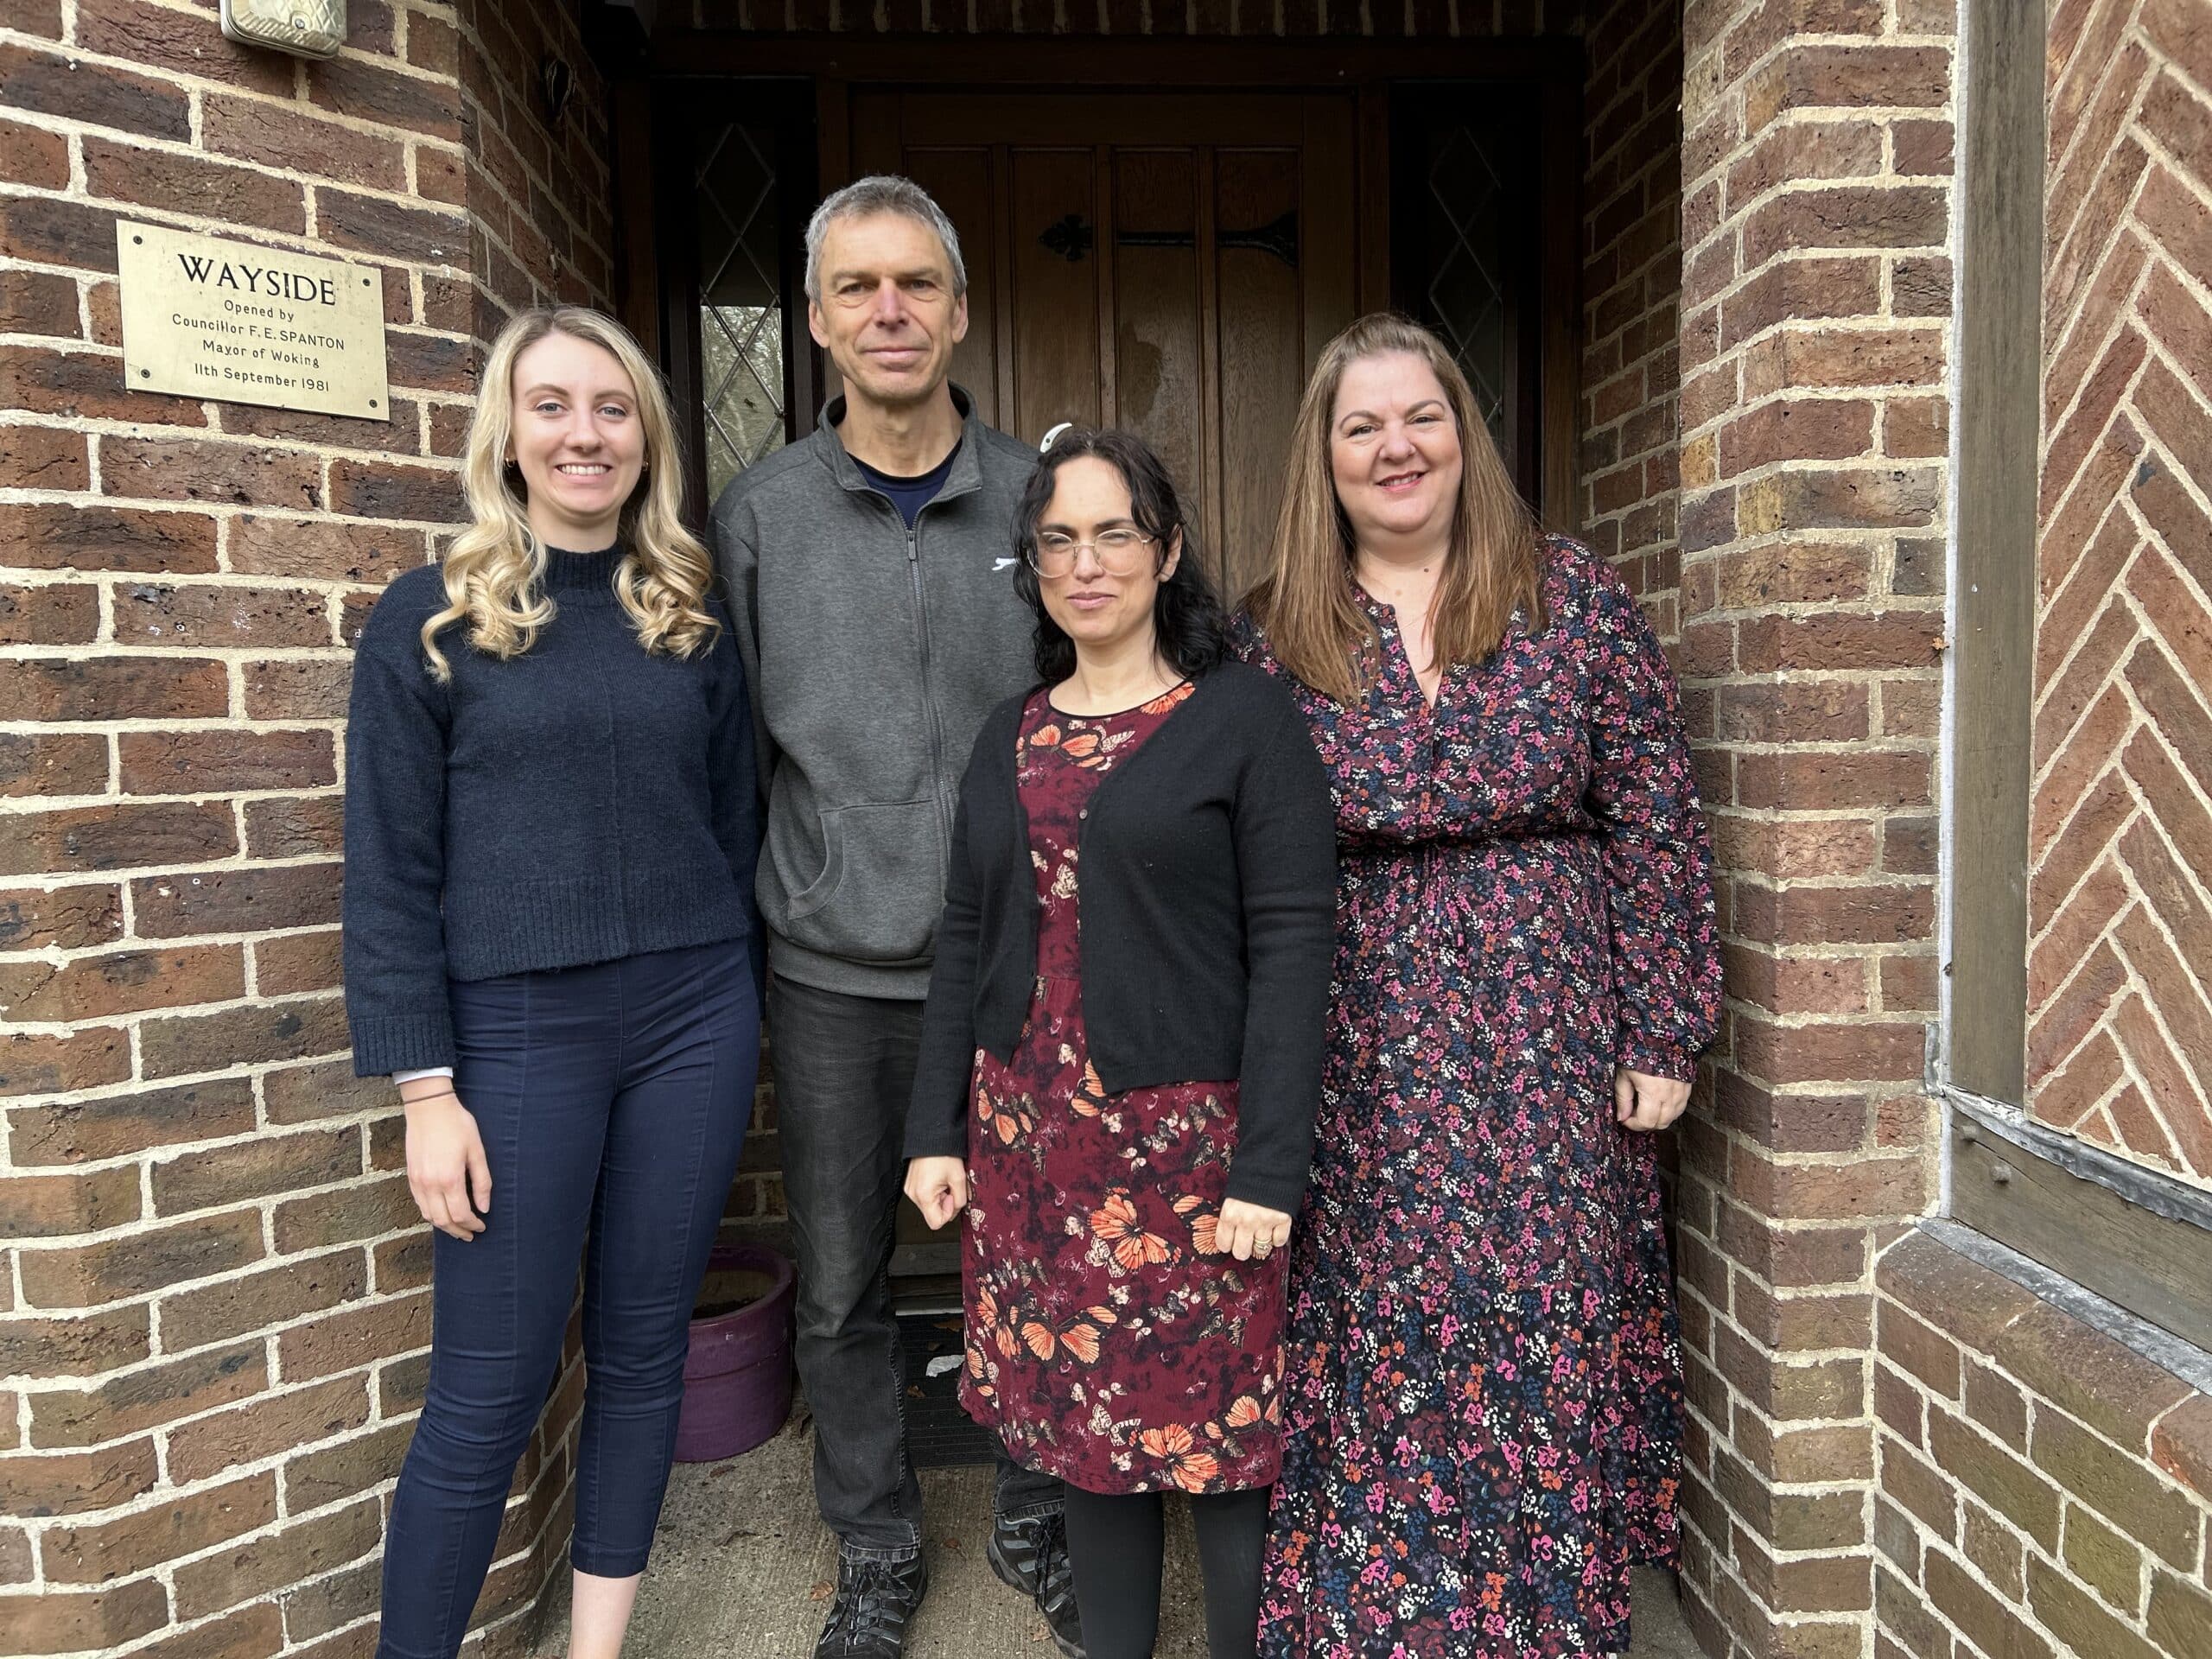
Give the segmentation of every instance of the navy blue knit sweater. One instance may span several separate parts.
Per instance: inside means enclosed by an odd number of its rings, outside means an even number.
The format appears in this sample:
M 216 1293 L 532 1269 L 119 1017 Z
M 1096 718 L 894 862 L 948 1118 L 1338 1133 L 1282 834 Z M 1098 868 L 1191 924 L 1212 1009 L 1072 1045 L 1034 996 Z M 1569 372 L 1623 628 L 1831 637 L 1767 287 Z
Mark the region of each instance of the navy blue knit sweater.
M 759 931 L 753 894 L 758 819 L 753 730 L 741 667 L 727 621 L 709 649 L 688 659 L 644 650 L 611 585 L 617 552 L 550 553 L 546 589 L 558 613 L 529 650 L 504 662 L 473 651 L 459 625 L 440 636 L 453 676 L 443 686 L 429 671 L 419 629 L 447 601 L 440 572 L 426 566 L 396 578 L 375 606 L 357 646 L 346 742 L 343 972 L 357 1075 L 453 1064 L 447 982 L 569 966 L 750 936 L 760 985 Z

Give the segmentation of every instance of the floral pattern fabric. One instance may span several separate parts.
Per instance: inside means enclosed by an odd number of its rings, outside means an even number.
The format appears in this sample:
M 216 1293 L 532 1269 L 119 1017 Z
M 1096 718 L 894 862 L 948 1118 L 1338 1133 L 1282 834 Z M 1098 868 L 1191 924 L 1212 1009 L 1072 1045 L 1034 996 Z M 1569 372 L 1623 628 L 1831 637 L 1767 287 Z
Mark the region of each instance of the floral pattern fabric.
M 1262 1651 L 1269 1659 L 1560 1659 L 1627 1649 L 1630 1565 L 1676 1558 L 1682 1376 L 1652 1140 L 1615 1124 L 1611 1083 L 1616 1065 L 1684 1079 L 1716 1027 L 1720 988 L 1709 850 L 1668 663 L 1636 602 L 1612 570 L 1578 544 L 1555 537 L 1545 546 L 1546 626 L 1534 637 L 1517 623 L 1491 662 L 1446 670 L 1431 708 L 1405 655 L 1391 609 L 1359 594 L 1381 639 L 1370 693 L 1344 709 L 1292 681 L 1332 778 L 1341 855 L 1336 980 L 1313 1183 L 1292 1239 L 1284 1451 L 1266 1552 Z M 1247 623 L 1243 652 L 1281 672 Z
M 1079 842 L 1090 795 L 1195 689 L 1187 683 L 1131 712 L 1096 718 L 1060 715 L 1039 691 L 1023 712 L 1016 768 L 1040 903 L 1037 984 L 1026 1028 L 1007 1064 L 978 1049 L 968 1141 L 970 1198 L 963 1263 L 967 1332 L 961 1399 L 972 1417 L 997 1433 L 1015 1461 L 1053 1473 L 1084 1491 L 1112 1494 L 1173 1489 L 1205 1493 L 1263 1486 L 1274 1479 L 1279 1455 L 1285 1256 L 1242 1263 L 1215 1250 L 1214 1232 L 1236 1141 L 1237 1084 L 1203 1080 L 1107 1095 L 1088 1058 L 1079 987 Z

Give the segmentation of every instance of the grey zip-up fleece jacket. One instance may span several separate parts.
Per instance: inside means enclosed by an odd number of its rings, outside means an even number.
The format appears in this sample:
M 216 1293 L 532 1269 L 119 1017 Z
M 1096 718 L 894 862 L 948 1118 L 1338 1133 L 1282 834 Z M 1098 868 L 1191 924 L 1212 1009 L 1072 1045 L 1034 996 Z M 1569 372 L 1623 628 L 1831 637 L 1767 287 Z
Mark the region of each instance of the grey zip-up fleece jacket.
M 1032 448 L 983 424 L 964 390 L 952 388 L 965 428 L 950 476 L 910 533 L 892 502 L 870 486 L 837 435 L 844 400 L 832 400 L 817 432 L 741 474 L 724 490 L 713 512 L 713 537 L 752 699 L 766 828 L 755 889 L 767 928 L 771 970 L 802 984 L 846 994 L 919 1000 L 926 995 L 959 783 L 977 730 L 995 704 L 1033 682 L 1033 614 L 1013 589 L 1014 510 L 1037 456 Z

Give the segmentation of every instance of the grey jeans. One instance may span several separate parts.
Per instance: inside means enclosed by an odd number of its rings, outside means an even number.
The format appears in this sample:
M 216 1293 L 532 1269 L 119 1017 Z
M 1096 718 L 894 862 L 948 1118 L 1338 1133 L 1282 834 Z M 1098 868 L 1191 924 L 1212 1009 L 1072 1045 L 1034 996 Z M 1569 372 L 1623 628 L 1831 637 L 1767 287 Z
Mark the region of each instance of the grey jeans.
M 771 978 L 768 1023 L 787 1202 L 798 1259 L 795 1357 L 816 1425 L 815 1484 L 819 1510 L 849 1557 L 883 1560 L 909 1559 L 920 1549 L 922 1498 L 906 1447 L 904 1373 L 888 1281 L 896 1210 L 904 1184 L 903 1131 L 918 1049 L 923 1004 L 918 999 L 868 999 Z M 1004 1519 L 1055 1510 L 1064 1503 L 1058 1478 L 1017 1466 L 1000 1453 L 996 1472 L 994 1512 Z

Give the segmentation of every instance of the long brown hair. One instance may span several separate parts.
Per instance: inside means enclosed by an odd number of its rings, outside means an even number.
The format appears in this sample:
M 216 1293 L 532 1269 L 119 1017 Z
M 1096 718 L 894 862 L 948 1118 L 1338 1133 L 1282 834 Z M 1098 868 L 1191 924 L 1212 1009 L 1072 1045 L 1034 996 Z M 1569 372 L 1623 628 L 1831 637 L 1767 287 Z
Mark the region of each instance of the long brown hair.
M 1348 572 L 1356 550 L 1352 531 L 1335 493 L 1330 458 L 1333 410 L 1341 382 L 1350 365 L 1372 356 L 1402 353 L 1425 362 L 1441 386 L 1458 433 L 1464 461 L 1447 555 L 1431 610 L 1431 639 L 1439 667 L 1482 663 L 1501 645 L 1517 607 L 1532 634 L 1543 628 L 1538 527 L 1517 492 L 1478 413 L 1467 380 L 1441 341 L 1427 329 L 1396 314 L 1377 313 L 1357 320 L 1325 346 L 1297 410 L 1274 544 L 1274 568 L 1246 600 L 1276 659 L 1300 680 L 1342 705 L 1358 700 L 1371 683 L 1380 639 L 1367 613 L 1357 604 Z

